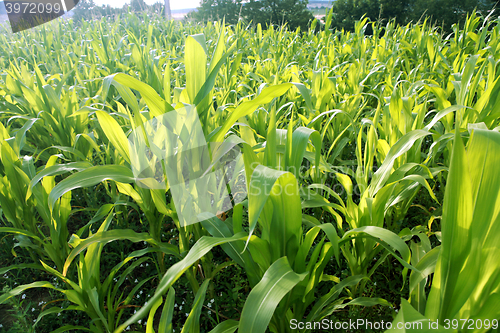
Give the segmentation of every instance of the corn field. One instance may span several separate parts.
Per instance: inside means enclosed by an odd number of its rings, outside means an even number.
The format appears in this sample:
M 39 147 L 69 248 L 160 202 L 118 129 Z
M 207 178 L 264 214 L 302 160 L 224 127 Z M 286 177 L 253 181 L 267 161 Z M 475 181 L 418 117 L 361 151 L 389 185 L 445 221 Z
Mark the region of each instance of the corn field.
M 464 26 L 445 36 L 425 21 L 405 27 L 360 19 L 352 32 L 329 30 L 332 12 L 318 33 L 315 20 L 307 31 L 216 22 L 205 26 L 131 14 L 116 19 L 87 22 L 60 21 L 15 34 L 1 25 L 0 46 L 0 312 L 11 313 L 15 320 L 0 316 L 0 326 L 13 332 L 91 332 L 274 333 L 334 331 L 340 327 L 347 332 L 499 332 L 500 306 L 500 116 L 500 19 L 470 13 Z M 206 185 L 193 180 L 217 169 L 225 154 L 234 150 L 240 158 L 230 167 L 237 182 L 224 182 L 223 176 L 212 177 Z M 385 318 L 385 325 L 342 327 L 351 318 Z M 180 183 L 188 184 L 189 200 L 176 194 Z M 151 132 L 158 123 L 172 132 Z M 178 167 L 188 157 L 192 171 Z M 163 142 L 172 134 L 178 146 Z M 158 156 L 169 149 L 175 153 L 163 159 Z M 211 209 L 222 200 L 227 209 Z M 196 151 L 198 142 L 208 150 Z

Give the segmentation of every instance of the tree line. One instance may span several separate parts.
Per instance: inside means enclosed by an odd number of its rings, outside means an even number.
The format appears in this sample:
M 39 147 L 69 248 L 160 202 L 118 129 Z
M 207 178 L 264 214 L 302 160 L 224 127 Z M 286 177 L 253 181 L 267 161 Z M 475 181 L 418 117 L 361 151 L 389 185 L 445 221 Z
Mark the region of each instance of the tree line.
M 449 31 L 452 25 L 456 23 L 462 23 L 468 14 L 475 10 L 486 16 L 496 5 L 497 1 L 487 0 L 398 0 L 336 0 L 333 5 L 333 19 L 332 26 L 338 29 L 343 29 L 350 30 L 354 26 L 354 22 L 360 18 L 364 14 L 372 20 L 380 20 L 385 21 L 393 19 L 399 24 L 404 25 L 427 18 L 433 23 L 442 28 Z
M 332 4 L 332 17 L 331 28 L 350 30 L 354 29 L 354 22 L 364 15 L 372 20 L 388 21 L 394 19 L 396 23 L 404 25 L 412 22 L 416 22 L 426 17 L 446 31 L 450 31 L 452 24 L 463 22 L 467 14 L 475 10 L 486 16 L 497 4 L 499 0 L 334 0 Z M 235 24 L 241 20 L 254 24 L 260 24 L 264 27 L 271 24 L 278 25 L 287 24 L 289 28 L 295 30 L 296 28 L 307 29 L 314 17 L 312 13 L 308 8 L 308 0 L 202 0 L 197 10 L 189 13 L 185 19 L 201 22 L 215 21 L 225 19 L 226 23 Z M 74 19 L 79 20 L 89 17 L 111 16 L 130 11 L 142 12 L 147 11 L 164 15 L 165 6 L 160 2 L 149 6 L 142 0 L 132 0 L 130 4 L 126 4 L 121 8 L 114 8 L 109 6 L 96 6 L 93 0 L 81 0 L 74 12 Z
M 133 0 L 129 3 L 125 3 L 122 7 L 112 7 L 109 5 L 104 5 L 100 6 L 95 4 L 94 0 L 80 0 L 78 4 L 73 11 L 73 19 L 77 21 L 103 17 L 107 16 L 108 17 L 131 12 L 142 12 L 146 11 L 152 13 L 164 15 L 165 6 L 162 2 L 158 2 L 152 5 L 147 5 L 144 0 Z
M 398 23 L 403 25 L 412 22 L 416 22 L 425 17 L 429 18 L 432 22 L 448 31 L 454 23 L 460 23 L 465 19 L 466 15 L 475 9 L 485 16 L 497 4 L 498 0 L 334 0 L 332 4 L 333 17 L 331 27 L 338 29 L 353 30 L 355 21 L 365 15 L 372 20 L 378 20 L 385 21 L 393 19 Z M 305 29 L 314 17 L 307 7 L 309 0 L 249 0 L 244 2 L 240 0 L 202 0 L 197 12 L 193 12 L 189 15 L 192 19 L 205 22 L 225 18 L 226 22 L 233 24 L 242 19 L 255 24 L 259 23 L 263 25 L 287 23 L 292 30 L 298 27 Z

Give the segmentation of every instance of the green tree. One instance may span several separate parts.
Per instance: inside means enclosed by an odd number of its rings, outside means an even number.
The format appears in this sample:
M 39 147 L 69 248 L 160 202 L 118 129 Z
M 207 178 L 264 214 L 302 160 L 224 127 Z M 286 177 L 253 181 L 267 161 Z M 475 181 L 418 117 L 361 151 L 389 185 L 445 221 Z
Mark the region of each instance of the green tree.
M 205 22 L 210 21 L 221 20 L 225 18 L 226 23 L 233 24 L 237 24 L 242 8 L 242 0 L 201 0 L 201 6 L 197 10 L 189 13 L 187 17 L 196 21 Z
M 423 16 L 430 18 L 432 22 L 443 26 L 447 31 L 455 23 L 460 23 L 464 21 L 468 13 L 470 13 L 475 9 L 485 14 L 487 10 L 492 8 L 495 1 L 468 0 L 416 0 L 411 17 L 415 23 Z
M 144 0 L 132 0 L 131 3 L 131 7 L 132 11 L 136 12 L 140 12 L 144 11 L 148 9 L 148 7 Z
M 293 29 L 300 27 L 305 30 L 309 22 L 314 19 L 313 13 L 307 9 L 308 0 L 251 0 L 244 5 L 243 11 L 245 18 L 256 24 L 259 23 L 264 26 L 268 24 L 283 24 L 287 23 L 290 28 Z
M 73 10 L 73 20 L 78 22 L 82 20 L 87 20 L 92 19 L 97 16 L 99 16 L 99 15 L 98 11 L 94 2 L 94 0 L 80 0 Z
M 333 14 L 331 27 L 340 30 L 342 29 L 347 30 L 353 30 L 355 21 L 359 20 L 365 14 L 369 19 L 374 20 L 381 18 L 380 3 L 378 0 L 338 0 L 333 3 Z
M 80 0 L 79 2 L 73 11 L 73 20 L 79 23 L 82 19 L 84 20 L 99 19 L 106 16 L 111 17 L 125 12 L 122 8 L 118 8 L 112 7 L 109 4 L 100 6 L 96 5 L 93 0 Z
M 332 27 L 339 29 L 352 30 L 354 27 L 354 22 L 365 15 L 372 20 L 379 20 L 386 21 L 394 18 L 398 24 L 406 24 L 412 21 L 415 22 L 422 18 L 427 17 L 434 23 L 449 31 L 451 27 L 454 23 L 460 23 L 464 21 L 467 15 L 475 9 L 483 14 L 487 14 L 488 12 L 498 1 L 488 0 L 336 0 L 333 4 L 333 14 Z
M 198 21 L 204 22 L 225 19 L 228 24 L 236 24 L 241 17 L 255 24 L 259 23 L 264 26 L 271 24 L 287 24 L 292 29 L 299 27 L 305 29 L 310 21 L 314 18 L 312 14 L 307 8 L 308 0 L 253 0 L 243 3 L 242 0 L 202 0 L 201 5 L 196 12 L 192 12 L 188 14 L 188 18 Z
M 410 18 L 410 14 L 411 10 L 414 5 L 414 0 L 379 0 L 379 18 L 385 20 L 395 19 L 397 23 L 402 24 L 406 24 Z

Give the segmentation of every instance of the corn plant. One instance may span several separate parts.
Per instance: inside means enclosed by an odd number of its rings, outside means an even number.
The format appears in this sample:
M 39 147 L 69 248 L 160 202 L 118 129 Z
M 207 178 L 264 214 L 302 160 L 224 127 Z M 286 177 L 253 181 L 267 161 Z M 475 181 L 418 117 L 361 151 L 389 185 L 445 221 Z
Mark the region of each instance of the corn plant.
M 498 310 L 492 305 L 498 303 L 498 266 L 494 258 L 494 239 L 498 233 L 496 228 L 498 224 L 496 206 L 488 204 L 497 196 L 499 186 L 495 170 L 496 151 L 500 142 L 498 132 L 489 130 L 483 125 L 473 129 L 466 150 L 457 128 L 453 148 L 452 158 L 446 191 L 443 212 L 442 244 L 433 250 L 428 248 L 416 266 L 426 273 L 420 274 L 412 274 L 410 281 L 410 291 L 416 290 L 429 275 L 433 272 L 431 291 L 427 299 L 412 293 L 411 303 L 417 305 L 415 310 L 403 299 L 403 309 L 395 319 L 395 323 L 409 322 L 426 318 L 439 324 L 439 328 L 443 331 L 447 329 L 458 332 L 486 332 L 493 327 L 492 319 L 499 318 Z M 480 327 L 475 325 L 481 321 Z
M 140 258 L 150 252 L 154 251 L 154 248 L 148 248 L 128 254 L 124 260 L 111 269 L 110 273 L 101 283 L 100 264 L 100 259 L 104 245 L 114 238 L 119 239 L 128 239 L 135 242 L 155 242 L 146 234 L 137 234 L 123 230 L 108 231 L 114 215 L 114 209 L 113 205 L 102 206 L 96 217 L 90 222 L 95 223 L 103 216 L 107 216 L 95 234 L 89 233 L 88 239 L 82 240 L 75 234 L 69 243 L 74 249 L 68 257 L 62 273 L 47 265 L 42 261 L 43 269 L 66 284 L 67 289 L 60 288 L 47 281 L 38 281 L 31 284 L 19 286 L 1 296 L 0 303 L 3 303 L 11 297 L 17 295 L 30 288 L 49 288 L 64 294 L 70 302 L 74 304 L 66 308 L 52 307 L 40 313 L 34 326 L 46 315 L 66 311 L 84 311 L 92 320 L 91 327 L 79 327 L 71 325 L 66 325 L 60 329 L 81 329 L 92 332 L 113 332 L 118 325 L 125 310 L 132 307 L 131 303 L 138 292 L 152 277 L 140 281 L 127 293 L 123 290 L 124 284 L 133 282 L 128 277 L 136 267 L 151 259 L 147 257 Z M 77 281 L 73 281 L 66 276 L 69 264 L 85 248 L 86 253 L 79 256 Z M 118 273 L 126 264 L 134 260 L 123 272 Z
M 4 214 L 10 226 L 1 228 L 0 230 L 16 235 L 19 247 L 26 248 L 35 262 L 42 260 L 49 261 L 61 271 L 62 266 L 69 251 L 67 243 L 69 235 L 67 227 L 67 222 L 71 209 L 70 203 L 71 199 L 71 192 L 67 192 L 64 196 L 59 198 L 49 206 L 48 201 L 51 192 L 55 185 L 54 176 L 73 170 L 80 170 L 89 166 L 89 162 L 80 162 L 70 163 L 61 168 L 56 165 L 59 156 L 51 156 L 43 170 L 37 174 L 34 159 L 30 156 L 21 156 L 20 153 L 25 143 L 26 132 L 35 121 L 29 121 L 13 137 L 9 137 L 8 131 L 2 124 L 0 127 L 3 137 L 1 141 L 2 179 L 0 199 Z M 39 180 L 45 175 L 49 176 L 40 185 Z
M 398 284 L 411 288 L 394 323 L 421 320 L 455 318 L 483 319 L 496 317 L 496 273 L 489 246 L 495 234 L 495 206 L 490 204 L 496 177 L 492 171 L 498 122 L 498 45 L 500 26 L 494 15 L 469 14 L 462 28 L 455 24 L 452 35 L 444 35 L 427 20 L 405 26 L 359 19 L 351 32 L 329 30 L 334 14 L 328 11 L 323 31 L 315 20 L 308 31 L 292 31 L 284 26 L 253 26 L 241 21 L 230 27 L 223 21 L 205 25 L 168 21 L 154 15 L 129 15 L 86 22 L 58 21 L 13 35 L 0 26 L 0 231 L 18 242 L 11 251 L 21 262 L 0 268 L 0 277 L 20 269 L 38 269 L 65 285 L 40 281 L 15 288 L 0 296 L 1 303 L 32 287 L 53 288 L 71 302 L 71 307 L 44 309 L 35 325 L 52 313 L 69 310 L 86 313 L 91 322 L 86 328 L 63 324 L 60 330 L 78 329 L 99 332 L 120 332 L 147 316 L 146 332 L 170 332 L 180 325 L 183 332 L 199 332 L 206 319 L 202 314 L 204 298 L 217 298 L 215 281 L 229 268 L 244 272 L 249 290 L 238 317 L 212 320 L 212 332 L 290 332 L 289 320 L 314 321 L 345 314 L 339 310 L 355 306 L 399 306 L 373 285 L 374 297 L 368 297 L 366 286 L 392 268 L 391 260 L 404 266 Z M 123 255 L 111 268 L 102 267 L 105 243 L 125 244 L 147 242 L 148 248 Z M 173 305 L 185 278 L 194 298 L 185 321 L 177 324 Z M 130 281 L 142 263 L 153 262 L 152 277 L 130 287 Z M 131 300 L 146 284 L 157 291 L 141 308 Z M 416 208 L 426 215 L 417 226 L 407 224 Z M 72 224 L 81 213 L 96 212 L 74 229 Z M 242 157 L 224 170 L 229 155 L 241 151 Z M 228 175 L 242 170 L 245 186 Z M 163 237 L 167 225 L 174 225 L 172 240 Z M 217 245 L 226 255 L 219 261 Z M 445 186 L 444 207 L 440 196 Z M 193 181 L 207 176 L 206 183 Z M 189 171 L 182 163 L 188 157 Z

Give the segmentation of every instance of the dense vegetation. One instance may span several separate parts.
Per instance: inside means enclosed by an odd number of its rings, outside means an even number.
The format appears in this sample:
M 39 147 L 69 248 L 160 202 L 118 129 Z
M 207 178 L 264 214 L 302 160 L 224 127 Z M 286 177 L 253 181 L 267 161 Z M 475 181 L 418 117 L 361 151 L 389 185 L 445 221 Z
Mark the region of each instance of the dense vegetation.
M 330 26 L 339 30 L 353 31 L 355 21 L 364 15 L 372 20 L 378 20 L 384 22 L 395 20 L 397 24 L 403 25 L 419 22 L 426 18 L 431 22 L 447 32 L 451 32 L 452 25 L 458 23 L 464 25 L 467 14 L 475 10 L 486 15 L 496 6 L 498 1 L 494 0 L 335 0 L 327 4 L 332 11 L 332 16 Z M 189 13 L 188 17 L 204 22 L 223 19 L 232 24 L 242 20 L 256 24 L 260 23 L 264 26 L 276 24 L 280 25 L 285 23 L 292 29 L 300 28 L 305 29 L 312 16 L 307 0 L 250 0 L 246 2 L 239 0 L 201 0 L 201 6 L 195 11 Z M 320 14 L 325 14 L 325 9 Z
M 325 29 L 316 33 L 315 21 L 308 30 L 292 31 L 286 27 L 252 28 L 240 23 L 227 27 L 221 22 L 204 26 L 168 21 L 152 16 L 130 14 L 113 20 L 74 23 L 61 21 L 14 35 L 0 26 L 0 284 L 0 328 L 9 332 L 91 331 L 106 332 L 313 332 L 311 328 L 293 329 L 289 322 L 361 319 L 399 323 L 438 319 L 442 333 L 448 319 L 474 320 L 474 332 L 497 331 L 500 299 L 499 211 L 500 105 L 500 45 L 498 21 L 473 15 L 450 35 L 443 35 L 427 23 L 404 26 L 357 21 L 353 33 L 330 30 L 332 15 L 326 18 Z M 136 152 L 127 139 L 146 134 L 151 120 L 195 107 L 203 138 L 212 147 L 238 146 L 242 152 L 247 194 L 230 211 L 203 215 L 202 222 L 186 225 L 179 220 L 186 206 L 175 204 L 167 171 L 177 162 L 164 164 L 139 180 L 133 170 Z M 172 126 L 180 142 L 188 144 L 190 128 L 179 122 Z M 154 159 L 162 142 L 154 137 L 142 147 L 151 151 L 144 159 Z M 216 189 L 191 188 L 194 199 Z
M 385 21 L 393 19 L 399 24 L 404 25 L 413 22 L 418 22 L 425 18 L 430 19 L 428 20 L 448 32 L 452 32 L 452 25 L 457 23 L 464 24 L 468 13 L 476 10 L 487 15 L 489 11 L 497 5 L 498 1 L 494 0 L 335 0 L 332 5 L 334 14 L 332 26 L 338 29 L 352 30 L 355 20 L 364 15 L 373 20 L 381 20 Z
M 123 3 L 122 7 L 106 5 L 98 5 L 92 0 L 80 0 L 73 10 L 71 11 L 74 21 L 81 22 L 79 21 L 86 20 L 99 19 L 103 17 L 112 18 L 119 15 L 123 15 L 131 12 L 140 13 L 147 12 L 151 14 L 157 14 L 164 15 L 165 7 L 163 2 L 158 1 L 151 5 L 146 4 L 144 0 L 133 0 Z
M 246 2 L 239 0 L 201 0 L 198 9 L 187 14 L 187 18 L 196 22 L 206 22 L 225 19 L 227 23 L 236 24 L 238 21 L 243 20 L 254 25 L 260 24 L 264 27 L 271 25 L 282 25 L 286 24 L 292 29 L 300 28 L 306 29 L 311 20 L 314 19 L 312 12 L 307 8 L 308 0 L 250 0 Z

